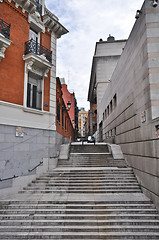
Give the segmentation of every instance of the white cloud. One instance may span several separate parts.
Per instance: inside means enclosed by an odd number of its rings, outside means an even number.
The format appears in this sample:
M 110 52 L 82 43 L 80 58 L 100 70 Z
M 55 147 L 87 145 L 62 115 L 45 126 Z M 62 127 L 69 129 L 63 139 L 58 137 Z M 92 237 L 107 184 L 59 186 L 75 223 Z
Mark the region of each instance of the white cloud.
M 56 1 L 46 0 L 47 7 L 58 17 L 60 22 L 69 30 L 69 33 L 58 40 L 57 61 L 57 76 L 65 78 L 68 85 L 69 89 L 74 90 L 77 100 L 78 106 L 88 108 L 89 105 L 87 99 L 90 76 L 93 54 L 94 56 L 95 44 L 101 37 L 105 41 L 110 33 L 112 35 L 117 39 L 127 39 L 135 21 L 135 16 L 136 10 L 141 8 L 143 0 L 98 0 L 54 0 Z

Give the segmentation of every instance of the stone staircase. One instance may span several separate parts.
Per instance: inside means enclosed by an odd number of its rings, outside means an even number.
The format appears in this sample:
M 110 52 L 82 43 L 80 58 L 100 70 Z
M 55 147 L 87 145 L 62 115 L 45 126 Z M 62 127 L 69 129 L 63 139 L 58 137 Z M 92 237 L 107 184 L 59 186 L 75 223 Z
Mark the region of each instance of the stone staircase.
M 159 215 L 151 201 L 143 194 L 131 168 L 127 167 L 125 160 L 114 160 L 108 150 L 106 145 L 81 145 L 73 144 L 71 148 L 70 156 L 69 160 L 60 160 L 57 168 L 44 174 L 31 183 L 18 194 L 9 200 L 0 200 L 0 239 L 37 239 L 35 240 L 44 239 L 86 239 L 84 240 L 94 239 L 159 239 Z

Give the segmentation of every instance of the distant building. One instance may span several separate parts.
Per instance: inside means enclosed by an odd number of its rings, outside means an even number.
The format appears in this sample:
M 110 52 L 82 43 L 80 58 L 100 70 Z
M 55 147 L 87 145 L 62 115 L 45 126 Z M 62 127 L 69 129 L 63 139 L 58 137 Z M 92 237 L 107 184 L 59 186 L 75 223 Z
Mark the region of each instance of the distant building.
M 86 127 L 86 134 L 87 136 L 92 135 L 94 135 L 96 133 L 97 129 L 97 106 L 98 105 L 94 104 L 92 106 L 92 118 L 90 118 L 90 110 L 88 111 L 88 115 L 87 120 L 85 125 Z M 91 123 L 92 125 L 93 131 L 92 130 L 92 134 L 90 130 L 91 126 Z M 92 123 L 91 122 L 92 120 Z
M 85 126 L 87 119 L 88 115 L 88 111 L 84 111 L 86 110 L 84 108 L 80 108 L 82 109 L 79 109 L 78 116 L 78 127 L 79 131 L 78 131 L 81 136 L 81 137 L 85 137 L 86 135 L 86 131 Z
M 57 76 L 56 81 L 56 131 L 65 138 L 67 138 L 71 140 L 72 141 L 74 141 L 75 135 L 75 130 L 72 123 L 69 113 L 68 108 L 65 104 L 63 97 L 62 86 L 59 78 Z
M 109 36 L 105 42 L 101 39 L 96 43 L 94 57 L 93 57 L 91 73 L 89 89 L 88 96 L 88 100 L 90 103 L 90 132 L 92 135 L 94 131 L 93 128 L 93 105 L 97 103 L 97 122 L 99 119 L 99 111 L 100 103 L 103 97 L 105 91 L 111 80 L 112 75 L 114 71 L 122 53 L 126 43 L 126 40 L 115 40 L 115 38 L 111 36 Z
M 78 129 L 78 112 L 77 101 L 75 97 L 75 93 L 73 92 L 72 94 L 69 90 L 68 92 L 67 83 L 66 85 L 65 80 L 64 78 L 60 78 L 60 81 L 61 83 L 63 96 L 62 96 L 66 106 L 67 106 L 68 102 L 70 104 L 70 108 L 68 112 L 69 115 L 74 129 L 75 129 L 75 136 L 77 135 Z

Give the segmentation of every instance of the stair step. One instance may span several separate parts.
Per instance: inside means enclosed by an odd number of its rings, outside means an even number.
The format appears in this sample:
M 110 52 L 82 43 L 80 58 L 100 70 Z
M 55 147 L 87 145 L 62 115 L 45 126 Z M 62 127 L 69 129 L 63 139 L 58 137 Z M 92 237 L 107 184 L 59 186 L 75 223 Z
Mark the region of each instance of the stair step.
M 47 203 L 43 204 L 39 204 L 21 203 L 16 203 L 18 204 L 2 205 L 1 204 L 0 209 L 38 209 L 53 209 L 55 208 L 60 209 L 58 208 L 66 209 L 64 208 L 71 209 L 106 209 L 104 210 L 109 209 L 134 209 L 132 208 L 139 209 L 147 209 L 147 208 L 151 209 L 155 209 L 154 205 L 152 204 L 145 203 L 143 204 L 121 204 L 93 204 L 95 205 L 89 204 L 82 204 L 84 205 L 78 204 L 70 204 L 64 203 L 58 204 L 51 203 L 53 204 Z
M 140 226 L 151 226 L 149 225 L 159 226 L 159 220 L 149 220 L 137 219 L 139 220 L 133 219 L 133 221 L 129 219 L 123 220 L 110 220 L 112 219 L 106 220 L 88 220 L 82 220 L 82 219 L 78 221 L 73 219 L 74 220 L 58 220 L 60 219 L 52 220 L 38 220 L 31 222 L 31 220 L 26 220 L 20 221 L 22 220 L 15 219 L 14 223 L 12 220 L 1 220 L 0 222 L 0 226 L 31 226 L 29 225 L 36 226 L 43 226 L 47 225 L 52 226 L 75 226 L 82 226 L 80 225 L 89 226 L 96 226 L 97 224 L 103 226 L 115 226 L 113 225 L 121 226 L 119 225 L 128 226 L 133 226 L 131 225 Z
M 12 220 L 30 220 L 34 219 L 34 221 L 37 220 L 42 220 L 40 221 L 47 220 L 60 220 L 60 219 L 64 221 L 67 220 L 98 220 L 109 220 L 132 220 L 130 221 L 139 220 L 137 219 L 145 221 L 146 220 L 152 221 L 153 220 L 159 220 L 159 214 L 156 213 L 152 214 L 122 214 L 122 213 L 117 215 L 115 214 L 106 214 L 100 215 L 96 214 L 92 215 L 84 214 L 86 215 L 74 214 L 75 215 L 69 214 L 70 215 L 62 214 L 58 214 L 54 215 L 50 214 L 44 214 L 32 215 L 26 214 L 20 215 L 22 214 L 3 215 L 0 216 L 0 220 L 7 220 L 5 221 Z
M 31 232 L 28 236 L 28 232 L 18 232 L 15 234 L 11 232 L 4 235 L 4 233 L 0 233 L 0 239 L 22 239 L 20 240 L 27 239 L 36 239 L 36 240 L 41 239 L 68 239 L 66 240 L 73 239 L 83 239 L 87 240 L 92 239 L 135 239 L 159 239 L 159 233 L 152 232 L 154 233 L 148 232 L 148 231 L 143 233 L 139 232 L 129 232 L 124 232 L 118 231 L 120 232 L 110 232 L 106 234 L 105 232 L 85 232 L 83 233 L 79 232 L 75 232 L 74 234 L 71 232 L 61 232 L 59 235 L 59 232 L 55 232 L 52 234 L 48 232 L 43 232 L 42 234 L 38 232 Z
M 156 226 L 122 226 L 124 225 L 118 226 L 98 226 L 98 223 L 95 228 L 95 226 L 89 226 L 89 227 L 84 225 L 78 226 L 61 226 L 54 228 L 51 226 L 42 226 L 38 227 L 34 226 L 17 226 L 19 227 L 13 226 L 0 226 L 0 232 L 17 232 L 15 233 L 22 232 L 46 232 L 51 232 L 52 234 L 55 232 L 60 232 L 64 233 L 71 232 L 89 232 L 94 233 L 103 232 L 107 233 L 114 232 L 128 232 L 132 231 L 133 233 L 136 232 L 142 232 L 142 233 L 146 232 L 159 233 L 159 228 L 156 228 Z
M 84 145 L 85 146 L 71 145 L 71 152 L 69 160 L 60 160 L 57 168 L 38 177 L 20 192 L 19 199 L 7 200 L 0 201 L 0 239 L 7 239 L 11 240 L 16 239 L 34 239 L 38 240 L 43 239 L 75 239 L 83 239 L 87 240 L 92 239 L 124 239 L 159 239 L 159 215 L 151 201 L 142 194 L 136 178 L 131 168 L 127 167 L 125 160 L 114 160 L 109 152 L 105 153 L 108 150 L 106 145 Z

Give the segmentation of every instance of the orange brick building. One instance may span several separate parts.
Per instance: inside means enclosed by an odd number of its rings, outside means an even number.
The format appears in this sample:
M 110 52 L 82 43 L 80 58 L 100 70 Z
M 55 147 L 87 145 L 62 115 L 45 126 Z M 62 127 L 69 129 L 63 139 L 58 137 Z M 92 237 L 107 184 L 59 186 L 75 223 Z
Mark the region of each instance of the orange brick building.
M 56 51 L 57 39 L 68 32 L 66 28 L 62 26 L 57 17 L 46 8 L 45 4 L 45 0 L 1 0 L 0 3 L 0 165 L 2 166 L 0 170 L 0 178 L 4 180 L 13 176 L 23 177 L 28 175 L 28 169 L 32 169 L 45 159 L 53 158 L 58 155 L 60 144 L 68 140 L 68 134 L 64 140 L 63 136 L 56 131 Z M 0 189 L 4 187 L 3 180 L 0 184 Z M 11 181 L 7 187 L 11 187 L 12 183 Z
M 61 85 L 62 87 L 62 91 L 63 95 L 62 95 L 65 105 L 67 106 L 68 101 L 70 104 L 70 109 L 68 113 L 70 117 L 74 130 L 75 128 L 75 134 L 77 138 L 78 126 L 78 112 L 77 101 L 75 97 L 75 93 L 74 92 L 70 93 L 67 87 L 67 83 L 66 85 L 65 80 L 64 78 L 60 78 Z
M 68 107 L 66 107 L 63 97 L 63 95 L 62 86 L 59 78 L 57 76 L 56 81 L 56 85 L 57 89 L 56 94 L 56 105 L 57 103 L 56 112 L 56 129 L 58 133 L 67 138 L 71 140 L 74 140 L 75 136 L 75 130 L 72 123 L 69 113 L 71 109 L 68 109 Z

